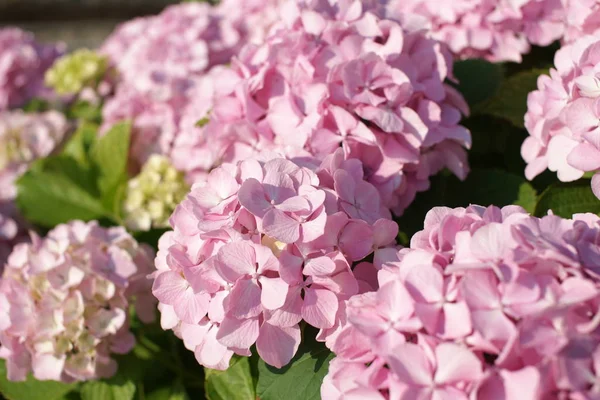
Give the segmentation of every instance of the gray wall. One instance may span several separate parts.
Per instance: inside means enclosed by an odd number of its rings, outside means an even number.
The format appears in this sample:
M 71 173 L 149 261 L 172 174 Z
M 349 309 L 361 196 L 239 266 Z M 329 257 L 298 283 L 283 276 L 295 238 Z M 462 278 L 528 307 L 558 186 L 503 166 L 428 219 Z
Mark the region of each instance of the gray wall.
M 159 13 L 167 5 L 179 2 L 175 0 L 0 0 L 0 27 L 9 26 L 17 26 L 34 32 L 40 41 L 65 41 L 70 49 L 81 47 L 96 48 L 118 23 L 134 17 Z

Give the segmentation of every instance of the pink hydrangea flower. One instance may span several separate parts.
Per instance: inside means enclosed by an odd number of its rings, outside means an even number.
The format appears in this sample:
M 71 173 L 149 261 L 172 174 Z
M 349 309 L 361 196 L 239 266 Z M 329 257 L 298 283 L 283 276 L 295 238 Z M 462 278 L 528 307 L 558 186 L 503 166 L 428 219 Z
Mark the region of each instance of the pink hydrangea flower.
M 355 159 L 346 159 L 340 149 L 320 163 L 312 158 L 287 159 L 275 153 L 268 153 L 233 164 L 224 164 L 211 171 L 204 180 L 195 184 L 187 197 L 177 208 L 171 218 L 172 231 L 165 234 L 159 242 L 153 293 L 160 302 L 161 322 L 164 329 L 172 329 L 195 354 L 199 363 L 209 368 L 226 369 L 233 354 L 249 355 L 251 346 L 255 345 L 259 356 L 269 364 L 278 367 L 286 365 L 294 355 L 300 342 L 300 322 L 304 321 L 320 330 L 319 340 L 327 341 L 337 334 L 344 314 L 342 303 L 354 294 L 373 289 L 375 270 L 372 264 L 365 262 L 354 265 L 370 254 L 394 244 L 398 229 L 373 186 L 364 180 L 361 163 Z
M 182 159 L 175 164 L 192 175 L 202 175 L 221 162 L 234 162 L 266 149 L 274 149 L 290 156 L 309 155 L 323 158 L 341 146 L 347 155 L 362 161 L 367 179 L 379 192 L 387 206 L 399 214 L 414 198 L 415 194 L 428 188 L 430 176 L 447 167 L 462 179 L 468 172 L 465 148 L 470 146 L 470 132 L 458 123 L 468 109 L 461 95 L 444 83 L 445 78 L 452 78 L 452 58 L 444 45 L 432 39 L 423 31 L 410 28 L 410 24 L 382 17 L 378 7 L 355 1 L 328 2 L 324 1 L 302 2 L 291 1 L 282 6 L 282 21 L 262 45 L 247 45 L 233 61 L 231 70 L 219 70 L 207 77 L 215 80 L 205 92 L 204 106 L 198 107 L 206 113 L 207 124 L 182 133 L 177 149 Z M 200 163 L 189 154 L 214 154 Z
M 0 32 L 0 111 L 21 106 L 26 103 L 34 97 L 47 94 L 44 88 L 44 73 L 63 52 L 65 47 L 61 45 L 45 45 L 36 42 L 32 34 L 16 28 L 2 28 Z
M 525 172 L 528 179 L 532 179 L 547 168 L 557 173 L 559 179 L 566 182 L 580 179 L 584 173 L 600 170 L 600 151 L 598 145 L 598 120 L 600 113 L 598 106 L 600 99 L 600 75 L 595 71 L 600 65 L 598 58 L 600 51 L 600 41 L 590 35 L 560 49 L 555 55 L 555 69 L 550 69 L 550 76 L 543 75 L 538 78 L 538 90 L 530 93 L 528 99 L 528 110 L 525 116 L 525 125 L 530 135 L 523 143 L 521 153 L 528 165 Z M 600 177 L 597 173 L 592 180 L 592 188 L 596 196 L 600 197 Z
M 600 29 L 600 3 L 594 0 L 562 0 L 565 12 L 565 21 L 566 27 L 563 42 L 570 43 L 581 37 L 588 35 L 596 35 Z
M 16 190 L 15 181 L 27 168 L 30 163 L 36 159 L 46 157 L 56 150 L 66 136 L 68 129 L 68 123 L 63 115 L 53 111 L 36 114 L 27 114 L 21 111 L 0 111 L 0 273 L 14 244 L 28 239 L 27 232 L 27 226 L 19 214 L 14 203 L 16 196 Z
M 150 294 L 150 281 L 145 278 L 151 267 L 153 254 L 149 247 L 141 246 L 122 228 L 102 228 L 95 222 L 74 221 L 54 228 L 45 238 L 32 237 L 32 243 L 17 245 L 10 256 L 0 283 L 0 307 L 2 311 L 0 319 L 0 356 L 6 360 L 9 380 L 23 381 L 30 371 L 37 380 L 54 380 L 68 382 L 108 377 L 115 373 L 117 366 L 110 354 L 126 354 L 133 346 L 136 340 L 129 330 L 129 303 L 135 300 L 140 318 L 146 322 L 153 319 L 153 300 Z
M 429 25 L 435 38 L 447 44 L 455 55 L 460 58 L 484 58 L 493 62 L 506 61 L 520 62 L 523 54 L 529 52 L 530 44 L 546 46 L 562 37 L 564 29 L 564 8 L 560 0 L 460 0 L 442 3 L 436 0 L 393 0 L 387 6 L 389 12 L 413 14 Z
M 331 348 L 338 357 L 332 361 L 321 390 L 322 398 L 425 399 L 543 399 L 558 398 L 589 399 L 598 397 L 600 338 L 600 240 L 600 217 L 590 214 L 580 214 L 566 220 L 553 215 L 540 218 L 532 217 L 519 207 L 471 206 L 467 208 L 434 208 L 426 216 L 424 229 L 412 238 L 410 248 L 386 253 L 379 266 L 377 291 L 355 295 L 345 302 L 346 324 L 338 331 Z
M 250 1 L 230 0 L 218 6 L 211 6 L 206 3 L 193 2 L 170 6 L 157 16 L 135 19 L 122 25 L 106 40 L 101 49 L 101 53 L 109 56 L 120 76 L 117 85 L 116 95 L 108 100 L 103 110 L 104 131 L 120 120 L 131 119 L 134 125 L 133 146 L 131 150 L 135 164 L 142 165 L 149 155 L 154 153 L 169 155 L 175 136 L 189 128 L 188 116 L 193 119 L 192 126 L 202 118 L 202 110 L 191 111 L 192 103 L 198 104 L 197 96 L 202 96 L 203 74 L 212 67 L 228 63 L 244 44 L 253 41 L 260 41 L 273 23 L 280 0 L 254 0 Z

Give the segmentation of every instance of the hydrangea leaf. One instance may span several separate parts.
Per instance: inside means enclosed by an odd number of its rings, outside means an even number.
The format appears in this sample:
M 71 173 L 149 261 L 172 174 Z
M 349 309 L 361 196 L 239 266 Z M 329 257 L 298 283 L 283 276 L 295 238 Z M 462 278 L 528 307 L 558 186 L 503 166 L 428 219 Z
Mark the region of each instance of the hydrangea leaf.
M 106 215 L 104 208 L 98 199 L 84 188 L 73 181 L 73 177 L 68 175 L 64 172 L 52 171 L 41 171 L 33 169 L 24 174 L 17 182 L 18 193 L 16 202 L 24 216 L 29 220 L 42 226 L 49 227 L 75 219 L 88 220 L 97 219 Z M 71 171 L 71 175 L 75 172 Z
M 535 190 L 531 184 L 522 176 L 498 169 L 488 169 L 482 168 L 472 170 L 466 180 L 462 182 L 455 176 L 443 173 L 431 179 L 431 189 L 418 194 L 415 200 L 398 221 L 401 230 L 410 236 L 423 228 L 423 223 L 426 213 L 435 206 L 459 207 L 466 207 L 471 204 L 504 206 L 514 204 L 520 205 L 532 213 Z
M 182 385 L 179 382 L 173 385 L 166 386 L 153 391 L 144 397 L 147 400 L 190 400 L 190 398 Z
M 454 66 L 454 74 L 459 82 L 457 89 L 462 93 L 470 106 L 478 104 L 491 97 L 496 93 L 503 81 L 504 77 L 503 65 L 499 64 L 494 64 L 484 60 L 478 59 L 470 59 L 456 62 Z
M 39 381 L 30 376 L 25 382 L 12 382 L 7 379 L 7 372 L 4 360 L 0 360 L 0 392 L 2 396 L 8 400 L 61 400 L 69 393 L 77 388 L 77 384 L 68 384 L 52 381 Z
M 546 215 L 548 210 L 552 210 L 554 214 L 566 218 L 571 218 L 574 213 L 589 213 L 600 214 L 600 200 L 596 198 L 591 189 L 591 184 L 589 179 L 582 179 L 575 182 L 567 183 L 556 183 L 547 188 L 540 196 L 535 209 L 535 215 L 540 217 Z
M 209 369 L 205 369 L 205 394 L 208 400 L 256 400 L 256 394 L 253 379 L 251 373 L 250 363 L 248 358 L 244 357 L 234 361 L 226 371 L 221 371 Z
M 83 166 L 89 166 L 89 153 L 97 138 L 98 130 L 98 125 L 91 123 L 82 123 L 79 127 L 70 140 L 66 144 L 62 152 L 62 154 L 70 156 Z
M 125 122 L 114 125 L 104 136 L 97 140 L 92 149 L 91 156 L 98 173 L 98 184 L 102 197 L 102 202 L 107 209 L 113 212 L 116 208 L 115 204 L 119 194 L 123 194 L 121 187 L 127 182 L 127 167 L 131 129 L 131 125 Z
M 484 114 L 490 115 L 506 119 L 518 127 L 524 127 L 524 116 L 527 110 L 527 97 L 530 92 L 537 89 L 537 80 L 540 75 L 547 73 L 546 69 L 534 69 L 517 73 L 505 80 L 498 90 L 495 96 L 480 104 L 473 109 L 473 113 Z
M 136 386 L 134 382 L 130 380 L 124 380 L 119 382 L 91 381 L 83 385 L 81 392 L 81 396 L 82 400 L 129 400 L 133 399 L 136 391 Z
M 280 369 L 268 365 L 260 359 L 258 366 L 257 396 L 262 400 L 320 400 L 320 389 L 323 379 L 328 371 L 329 362 L 333 358 L 333 354 L 322 344 L 314 341 L 307 341 L 305 336 L 303 342 L 296 355 L 288 365 Z

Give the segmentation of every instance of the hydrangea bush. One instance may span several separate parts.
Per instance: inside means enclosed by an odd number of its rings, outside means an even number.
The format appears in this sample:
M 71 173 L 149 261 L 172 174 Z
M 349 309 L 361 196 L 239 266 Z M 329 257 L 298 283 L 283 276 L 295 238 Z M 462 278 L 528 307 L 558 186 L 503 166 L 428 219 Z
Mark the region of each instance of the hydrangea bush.
M 134 399 L 286 400 L 349 399 L 588 400 L 600 398 L 600 216 L 599 71 L 600 16 L 596 0 L 585 0 L 224 0 L 217 2 L 188 1 L 119 25 L 98 49 L 64 49 L 64 45 L 40 42 L 19 28 L 0 28 L 0 398 L 9 400 Z

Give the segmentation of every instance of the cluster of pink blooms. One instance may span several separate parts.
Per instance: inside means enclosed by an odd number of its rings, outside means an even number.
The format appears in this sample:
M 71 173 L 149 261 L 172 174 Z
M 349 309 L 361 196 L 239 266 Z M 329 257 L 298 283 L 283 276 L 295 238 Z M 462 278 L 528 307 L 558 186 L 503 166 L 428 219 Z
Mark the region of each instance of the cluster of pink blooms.
M 582 177 L 585 172 L 600 170 L 600 130 L 597 125 L 600 118 L 600 76 L 598 72 L 600 65 L 600 40 L 591 36 L 586 36 L 560 49 L 555 56 L 555 69 L 550 69 L 550 76 L 543 75 L 538 78 L 538 90 L 530 93 L 528 99 L 528 110 L 525 116 L 525 125 L 530 135 L 523 143 L 521 151 L 523 157 L 528 164 L 525 172 L 528 179 L 532 179 L 546 169 L 557 172 L 558 178 L 562 181 L 573 181 Z M 600 197 L 600 175 L 596 174 L 592 179 L 592 188 L 596 196 Z
M 458 123 L 469 110 L 461 95 L 443 82 L 452 76 L 452 56 L 445 46 L 429 37 L 420 29 L 406 29 L 402 21 L 382 18 L 378 8 L 357 0 L 332 2 L 316 0 L 309 3 L 291 1 L 281 8 L 282 22 L 262 45 L 247 45 L 228 68 L 219 68 L 211 72 L 196 99 L 196 117 L 202 117 L 198 111 L 204 111 L 207 122 L 203 127 L 190 127 L 176 139 L 172 157 L 176 167 L 194 176 L 203 174 L 219 163 L 241 160 L 264 149 L 275 149 L 286 154 L 303 152 L 321 158 L 342 147 L 348 156 L 362 161 L 367 180 L 377 188 L 385 204 L 398 214 L 411 203 L 416 193 L 428 189 L 430 176 L 447 167 L 462 179 L 468 171 L 465 147 L 470 147 L 470 132 Z
M 570 43 L 583 36 L 588 35 L 594 35 L 600 32 L 600 3 L 596 0 L 562 0 L 564 7 L 565 13 L 564 17 L 566 26 L 564 35 L 563 42 Z
M 73 221 L 66 225 L 58 225 L 44 238 L 32 236 L 32 243 L 17 244 L 10 256 L 0 283 L 0 357 L 6 359 L 9 380 L 24 380 L 31 370 L 35 379 L 69 381 L 94 379 L 113 375 L 118 368 L 110 353 L 123 354 L 132 350 L 136 338 L 129 332 L 129 304 L 135 300 L 139 317 L 146 322 L 153 319 L 155 302 L 150 294 L 147 276 L 152 267 L 153 251 L 140 245 L 122 228 L 102 228 L 94 222 Z
M 561 0 L 454 0 L 450 1 L 430 0 L 393 0 L 388 3 L 389 12 L 413 13 L 427 21 L 435 38 L 448 44 L 453 53 L 460 58 L 484 58 L 493 62 L 504 61 L 520 62 L 522 55 L 528 52 L 531 44 L 546 46 L 562 37 L 564 30 L 564 9 Z
M 374 187 L 363 179 L 362 165 L 358 160 L 345 158 L 340 149 L 319 164 L 311 159 L 288 159 L 269 152 L 234 164 L 224 164 L 212 171 L 203 183 L 196 183 L 187 197 L 178 207 L 171 218 L 173 229 L 160 238 L 152 293 L 158 298 L 162 328 L 173 330 L 195 354 L 199 363 L 209 368 L 226 369 L 233 354 L 250 356 L 250 347 L 255 345 L 259 355 L 266 363 L 278 367 L 286 365 L 297 351 L 301 338 L 299 322 L 303 321 L 319 329 L 318 340 L 325 341 L 338 332 L 344 317 L 343 303 L 353 295 L 374 289 L 376 272 L 374 264 L 360 261 L 372 253 L 376 261 L 394 243 L 398 230 Z
M 411 247 L 387 254 L 378 276 L 379 287 L 377 291 L 355 296 L 346 303 L 348 323 L 337 336 L 332 348 L 338 357 L 332 361 L 322 388 L 322 398 L 417 399 L 596 399 L 600 394 L 600 218 L 592 214 L 577 214 L 570 220 L 551 215 L 541 218 L 532 217 L 519 207 L 471 206 L 467 208 L 433 208 L 426 217 L 424 229 L 412 238 Z
M 15 244 L 27 239 L 26 226 L 17 211 L 14 202 L 16 195 L 15 181 L 27 168 L 30 163 L 36 159 L 48 156 L 62 143 L 68 130 L 68 123 L 62 114 L 53 111 L 37 114 L 27 114 L 19 110 L 13 111 L 0 111 L 0 274 L 7 258 Z
M 34 97 L 44 95 L 48 92 L 44 89 L 44 73 L 63 52 L 62 46 L 56 45 L 44 45 L 36 42 L 32 34 L 16 28 L 2 28 L 0 32 L 0 111 L 16 107 L 22 106 Z
M 193 2 L 170 6 L 157 16 L 135 19 L 120 26 L 106 41 L 100 51 L 109 57 L 119 73 L 118 89 L 114 97 L 108 101 L 103 111 L 104 125 L 108 127 L 121 120 L 134 119 L 134 134 L 132 154 L 138 164 L 142 164 L 153 153 L 168 155 L 174 137 L 180 131 L 179 124 L 182 111 L 189 102 L 204 73 L 211 67 L 228 63 L 243 45 L 251 41 L 261 41 L 270 27 L 275 21 L 277 6 L 280 0 L 228 0 L 216 7 L 205 3 Z

